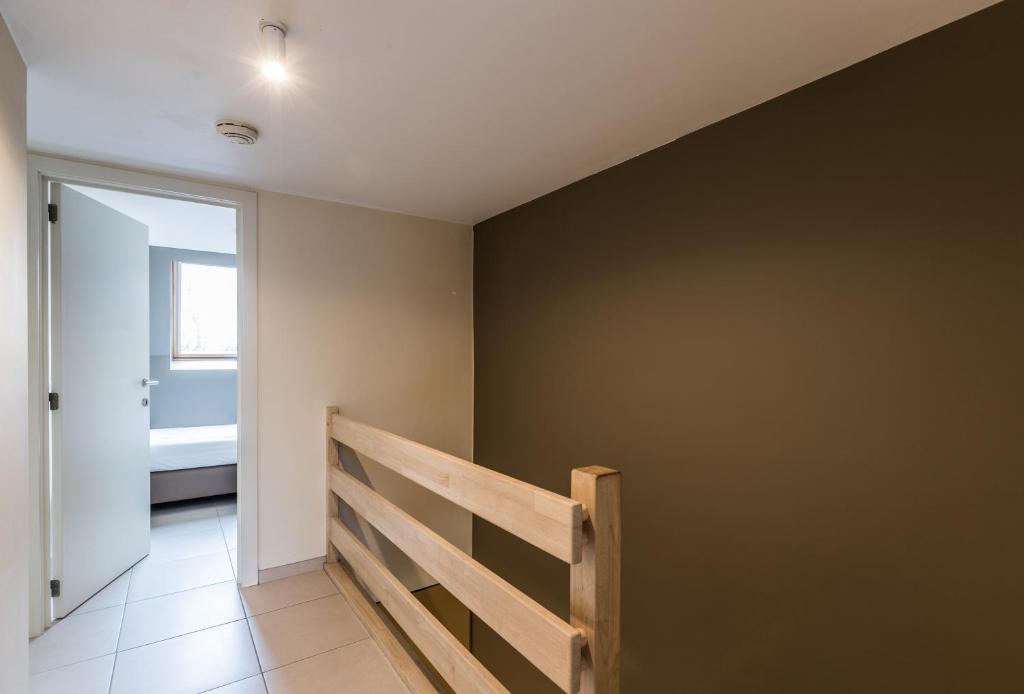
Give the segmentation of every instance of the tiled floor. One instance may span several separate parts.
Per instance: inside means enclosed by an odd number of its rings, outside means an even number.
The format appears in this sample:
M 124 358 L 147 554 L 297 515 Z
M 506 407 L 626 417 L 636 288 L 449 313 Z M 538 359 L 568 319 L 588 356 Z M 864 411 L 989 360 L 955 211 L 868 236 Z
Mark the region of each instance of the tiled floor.
M 31 694 L 197 694 L 202 691 L 223 694 L 404 694 L 406 689 L 322 570 L 239 590 L 235 584 L 236 527 L 234 503 L 191 504 L 153 515 L 150 555 L 30 644 Z

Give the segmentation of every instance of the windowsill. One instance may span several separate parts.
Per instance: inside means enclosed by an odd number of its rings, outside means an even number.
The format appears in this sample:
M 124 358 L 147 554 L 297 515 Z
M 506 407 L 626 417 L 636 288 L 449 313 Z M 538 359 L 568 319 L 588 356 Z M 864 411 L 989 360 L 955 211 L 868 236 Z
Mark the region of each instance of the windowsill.
M 237 371 L 237 360 L 231 359 L 213 359 L 209 360 L 195 359 L 172 359 L 170 363 L 170 371 L 189 370 L 193 370 L 198 371 L 202 370 L 233 371 Z

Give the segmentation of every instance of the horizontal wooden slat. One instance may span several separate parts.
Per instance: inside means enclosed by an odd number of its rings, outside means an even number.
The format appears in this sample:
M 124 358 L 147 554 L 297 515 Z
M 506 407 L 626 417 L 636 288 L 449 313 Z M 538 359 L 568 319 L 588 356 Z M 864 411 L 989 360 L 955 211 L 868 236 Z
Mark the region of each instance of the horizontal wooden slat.
M 579 502 L 382 430 L 349 419 L 339 414 L 331 416 L 331 432 L 334 439 L 513 534 L 535 546 L 571 564 L 581 560 L 583 505 Z
M 581 633 L 427 527 L 343 470 L 335 468 L 331 472 L 331 489 L 386 537 L 529 660 L 564 691 L 575 692 L 579 684 L 581 649 L 584 640 Z
M 343 524 L 336 521 L 331 523 L 331 542 L 352 567 L 355 573 L 387 610 L 395 621 L 457 694 L 507 694 L 507 690 L 444 626 Z M 345 574 L 340 567 L 335 566 L 334 572 Z
M 384 653 L 400 678 L 412 694 L 436 694 L 436 689 L 388 627 L 363 593 L 344 569 L 336 562 L 325 563 L 324 569 L 349 604 L 360 621 Z

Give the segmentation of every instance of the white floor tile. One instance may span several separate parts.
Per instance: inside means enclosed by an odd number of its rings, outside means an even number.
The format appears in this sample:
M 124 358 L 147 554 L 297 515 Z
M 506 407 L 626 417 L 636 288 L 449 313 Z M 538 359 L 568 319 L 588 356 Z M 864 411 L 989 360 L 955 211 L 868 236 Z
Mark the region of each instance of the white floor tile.
M 221 526 L 217 516 L 214 512 L 214 516 L 163 524 L 151 527 L 151 538 L 155 538 L 206 531 L 220 530 Z
M 232 566 L 232 570 L 237 580 L 238 570 L 238 565 L 237 548 L 234 549 L 230 549 L 228 553 L 230 562 Z
M 233 549 L 237 548 L 237 516 L 233 515 L 224 515 L 220 516 L 220 521 L 226 543 L 229 549 Z
M 154 509 L 151 514 L 151 527 L 158 527 L 217 516 L 217 505 L 200 503 L 189 505 Z
M 212 690 L 205 694 L 267 694 L 267 690 L 262 675 L 259 675 Z
M 117 650 L 122 651 L 241 619 L 245 616 L 234 580 L 141 601 L 129 603 L 126 607 Z
M 97 593 L 91 598 L 73 611 L 72 615 L 78 615 L 125 604 L 126 600 L 131 570 L 124 573 Z
M 259 667 L 246 622 L 238 621 L 118 653 L 110 694 L 193 694 L 217 688 L 259 674 Z
M 337 590 L 326 574 L 320 570 L 255 585 L 241 590 L 242 598 L 247 614 L 251 616 L 332 595 L 337 594 Z
M 32 676 L 30 680 L 30 694 L 108 694 L 115 656 L 112 654 L 51 670 Z
M 250 628 L 260 662 L 264 672 L 368 637 L 367 632 L 343 596 L 339 595 L 327 597 L 255 616 L 250 619 Z
M 151 537 L 149 556 L 143 561 L 147 563 L 159 563 L 197 556 L 218 553 L 226 547 L 223 535 L 219 528 L 215 530 L 205 530 L 181 534 L 157 535 Z
M 269 694 L 408 694 L 408 691 L 372 639 L 362 641 L 293 663 L 264 674 Z
M 30 642 L 30 670 L 33 674 L 110 654 L 115 652 L 123 607 L 118 606 L 79 615 L 73 615 L 60 620 L 44 633 Z
M 215 554 L 205 555 L 161 563 L 143 563 L 136 567 L 133 572 L 127 601 L 132 602 L 221 582 L 233 580 L 233 573 L 226 549 Z

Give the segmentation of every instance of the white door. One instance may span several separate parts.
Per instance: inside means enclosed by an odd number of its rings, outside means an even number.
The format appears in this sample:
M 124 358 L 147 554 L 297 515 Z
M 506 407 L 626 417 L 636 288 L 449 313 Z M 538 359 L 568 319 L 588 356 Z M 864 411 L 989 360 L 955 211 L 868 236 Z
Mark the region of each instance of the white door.
M 57 221 L 51 225 L 51 389 L 58 394 L 57 408 L 52 414 L 54 556 L 52 576 L 60 581 L 60 594 L 54 601 L 54 618 L 63 617 L 146 555 L 149 548 L 149 388 L 142 383 L 149 370 L 149 256 L 148 227 L 64 185 L 51 183 L 51 201 L 57 204 Z

